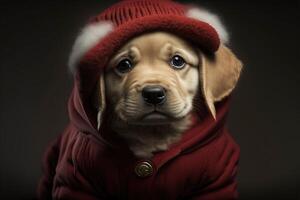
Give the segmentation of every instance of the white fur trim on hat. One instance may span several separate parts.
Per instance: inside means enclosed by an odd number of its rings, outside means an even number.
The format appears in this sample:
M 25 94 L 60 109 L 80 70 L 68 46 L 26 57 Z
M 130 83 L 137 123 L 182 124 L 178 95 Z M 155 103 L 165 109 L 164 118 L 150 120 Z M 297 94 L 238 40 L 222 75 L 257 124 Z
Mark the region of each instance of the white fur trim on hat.
M 192 18 L 205 22 L 212 26 L 216 31 L 217 32 L 222 43 L 226 43 L 229 42 L 229 37 L 228 32 L 227 32 L 225 27 L 218 16 L 204 9 L 196 8 L 192 8 L 187 11 L 186 16 Z
M 86 53 L 98 43 L 103 38 L 113 30 L 113 25 L 111 22 L 105 21 L 100 21 L 102 22 L 95 23 L 88 25 L 84 28 L 83 29 L 77 38 L 74 44 L 70 55 L 68 64 L 69 68 L 72 72 L 74 72 L 80 60 L 84 55 Z

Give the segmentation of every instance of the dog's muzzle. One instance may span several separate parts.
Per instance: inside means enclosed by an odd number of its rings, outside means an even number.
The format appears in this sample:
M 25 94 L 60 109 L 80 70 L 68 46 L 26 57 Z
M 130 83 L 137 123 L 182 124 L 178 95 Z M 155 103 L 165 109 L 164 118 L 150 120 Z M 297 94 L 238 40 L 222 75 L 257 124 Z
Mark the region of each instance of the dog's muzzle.
M 156 105 L 163 104 L 166 100 L 166 90 L 162 87 L 158 85 L 153 85 L 149 86 L 145 86 L 142 91 L 142 96 L 145 102 L 152 105 Z

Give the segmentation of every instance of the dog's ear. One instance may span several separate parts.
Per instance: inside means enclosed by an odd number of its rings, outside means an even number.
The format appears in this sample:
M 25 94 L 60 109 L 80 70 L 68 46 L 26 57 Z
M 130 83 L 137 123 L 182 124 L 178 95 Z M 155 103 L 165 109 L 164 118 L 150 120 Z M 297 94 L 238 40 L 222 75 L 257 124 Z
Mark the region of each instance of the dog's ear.
M 102 121 L 103 114 L 105 110 L 106 105 L 105 98 L 105 86 L 104 73 L 101 73 L 99 79 L 96 89 L 95 96 L 95 103 L 97 110 L 97 128 L 99 131 L 102 122 L 103 120 Z
M 228 95 L 229 95 L 234 88 L 239 78 L 240 73 L 242 68 L 242 64 L 240 60 L 233 54 L 231 50 L 224 45 L 221 45 L 218 50 L 214 55 L 208 55 L 202 54 L 201 57 L 200 76 L 202 83 L 202 91 L 208 107 L 213 117 L 216 118 L 216 113 L 214 103 L 221 100 Z

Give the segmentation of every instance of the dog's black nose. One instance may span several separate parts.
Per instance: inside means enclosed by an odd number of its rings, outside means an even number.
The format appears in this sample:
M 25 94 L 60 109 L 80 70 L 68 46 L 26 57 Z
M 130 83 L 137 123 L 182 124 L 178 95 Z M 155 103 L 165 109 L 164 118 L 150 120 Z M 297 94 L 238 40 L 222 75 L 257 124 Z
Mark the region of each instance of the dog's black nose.
M 165 99 L 166 101 L 165 89 L 163 87 L 155 85 L 151 86 L 147 86 L 143 88 L 142 93 L 143 98 L 145 102 L 155 105 L 164 103 Z

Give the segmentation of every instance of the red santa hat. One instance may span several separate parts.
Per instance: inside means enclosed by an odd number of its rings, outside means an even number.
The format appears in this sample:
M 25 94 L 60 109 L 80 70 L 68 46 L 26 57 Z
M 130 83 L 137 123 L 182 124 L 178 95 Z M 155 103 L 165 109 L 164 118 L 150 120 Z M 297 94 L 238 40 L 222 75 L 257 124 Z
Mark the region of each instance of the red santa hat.
M 92 18 L 86 26 L 82 30 L 75 42 L 69 60 L 69 67 L 74 73 L 78 68 L 85 67 L 95 67 L 99 69 L 104 68 L 111 56 L 129 40 L 134 37 L 148 32 L 159 31 L 169 32 L 179 36 L 187 40 L 200 47 L 205 51 L 213 53 L 219 48 L 220 43 L 224 43 L 228 42 L 228 34 L 220 20 L 217 16 L 204 9 L 189 5 L 185 5 L 169 0 L 123 0 L 111 6 L 98 15 Z

